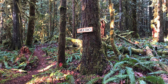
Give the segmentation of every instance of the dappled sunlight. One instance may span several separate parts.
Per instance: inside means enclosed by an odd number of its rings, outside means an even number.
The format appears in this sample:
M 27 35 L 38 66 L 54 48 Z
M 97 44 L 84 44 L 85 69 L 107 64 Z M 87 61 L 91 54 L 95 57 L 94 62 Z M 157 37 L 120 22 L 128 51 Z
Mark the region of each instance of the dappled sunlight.
M 45 76 L 38 78 L 40 77 L 37 77 L 35 78 L 29 82 L 25 83 L 28 84 L 38 84 L 44 82 L 47 77 L 43 77 Z
M 81 49 L 82 45 L 82 40 L 78 39 L 71 39 L 71 42 L 76 43 Z
M 46 76 L 39 77 L 41 76 L 34 77 L 31 81 L 30 81 L 25 84 L 34 84 L 47 83 L 54 83 L 55 84 L 61 81 L 65 81 L 66 78 L 69 74 L 70 76 L 70 73 L 64 74 L 62 72 L 58 71 L 54 72 L 52 72 L 49 76 L 49 74 Z M 63 75 L 58 75 L 58 74 L 62 74 Z M 56 75 L 56 73 L 57 73 L 57 74 Z
M 166 37 L 164 37 L 164 42 L 168 42 L 168 36 Z
M 56 62 L 55 62 L 51 64 L 46 67 L 39 70 L 36 72 L 43 72 L 48 70 L 52 67 L 56 65 Z

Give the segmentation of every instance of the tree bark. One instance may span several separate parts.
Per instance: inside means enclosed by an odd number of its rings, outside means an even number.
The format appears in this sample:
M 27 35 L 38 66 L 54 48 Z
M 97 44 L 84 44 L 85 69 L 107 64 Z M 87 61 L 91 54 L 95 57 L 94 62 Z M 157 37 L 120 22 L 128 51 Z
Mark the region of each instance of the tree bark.
M 168 34 L 168 19 L 166 19 L 166 23 L 165 28 L 166 26 L 165 30 L 166 28 L 165 36 L 167 36 Z M 166 12 L 167 14 L 168 12 L 168 1 L 166 1 L 166 9 L 167 7 Z M 167 16 L 166 18 L 168 18 Z
M 109 0 L 109 6 L 110 18 L 111 22 L 110 23 L 110 41 L 114 52 L 117 57 L 118 55 L 119 57 L 120 53 L 116 46 L 114 42 L 114 22 L 115 18 L 114 13 L 115 9 L 114 11 L 113 6 L 114 4 L 110 1 L 112 0 Z
M 120 19 L 119 25 L 119 29 L 122 30 L 123 30 L 122 27 L 122 0 L 120 0 L 119 3 L 119 10 L 120 14 L 119 21 Z
M 60 29 L 59 33 L 60 31 L 59 36 L 59 40 L 58 55 L 57 68 L 61 67 L 62 63 L 64 68 L 65 66 L 66 68 L 65 55 L 65 43 L 66 39 L 65 41 L 66 32 L 65 34 L 66 30 L 65 32 L 66 26 L 66 0 L 61 0 L 61 4 L 60 8 L 61 6 L 60 11 L 60 27 L 59 31 Z
M 17 4 L 19 3 L 19 0 L 13 0 L 13 36 L 12 34 L 13 38 L 12 36 L 11 48 L 15 50 L 17 50 L 21 48 L 21 42 L 20 35 L 20 31 L 19 18 L 19 14 L 18 16 L 19 12 L 19 9 Z
M 152 13 L 153 7 L 149 7 L 149 24 L 151 25 L 151 21 L 153 18 L 153 11 Z M 150 1 L 149 4 L 150 6 L 152 3 L 152 1 Z M 150 32 L 150 36 L 152 36 L 152 32 Z M 150 26 L 149 26 L 151 31 L 152 31 L 151 26 Z
M 132 21 L 133 29 L 132 30 L 134 31 L 133 36 L 135 38 L 139 38 L 139 36 L 137 28 L 137 25 L 136 16 L 137 18 L 136 13 L 136 0 L 133 0 L 134 5 L 133 6 L 132 11 L 132 15 L 133 21 L 132 19 L 133 23 Z
M 105 69 L 106 65 L 105 61 L 104 60 L 104 55 L 101 50 L 102 43 L 101 42 L 100 34 L 99 17 L 99 9 L 98 0 L 82 0 L 82 27 L 93 27 L 93 32 L 87 33 L 83 33 L 83 51 L 81 60 L 80 73 L 83 74 L 97 74 L 102 75 L 102 71 Z
M 125 0 L 125 25 L 126 29 L 130 29 L 129 28 L 128 24 L 129 26 L 128 20 L 129 22 L 128 18 L 129 20 L 128 15 L 128 11 L 129 13 L 128 8 L 128 0 Z
M 72 3 L 72 22 L 73 20 L 72 24 L 72 28 L 73 32 L 72 31 L 73 34 L 73 38 L 76 38 L 76 34 L 75 21 L 75 15 L 76 17 L 75 12 L 75 0 L 73 0 Z
M 159 0 L 158 7 L 158 11 L 160 18 L 159 17 L 160 23 L 160 28 L 159 31 L 160 29 L 159 34 L 158 42 L 164 42 L 164 31 L 163 33 L 164 29 L 164 25 L 163 16 L 162 3 L 163 3 L 162 0 Z
M 30 16 L 28 24 L 28 30 L 26 44 L 28 46 L 32 46 L 33 40 L 33 36 L 35 24 L 35 6 L 36 0 L 30 0 L 30 4 L 28 5 L 30 5 L 29 14 Z

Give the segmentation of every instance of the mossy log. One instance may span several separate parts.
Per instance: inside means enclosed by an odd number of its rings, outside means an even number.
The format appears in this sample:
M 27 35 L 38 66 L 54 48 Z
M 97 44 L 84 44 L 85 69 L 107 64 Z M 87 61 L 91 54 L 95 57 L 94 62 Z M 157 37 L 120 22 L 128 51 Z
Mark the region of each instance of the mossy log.
M 131 41 L 130 41 L 123 37 L 118 35 L 115 36 L 123 40 L 124 40 L 129 43 L 133 45 L 138 48 L 142 48 L 140 46 Z
M 66 37 L 66 39 L 67 43 L 71 42 L 72 44 L 76 45 L 80 48 L 82 48 L 82 40 L 80 39 L 75 39 L 70 37 Z M 137 54 L 140 55 L 138 54 L 146 55 L 146 49 L 137 49 L 132 47 L 131 50 L 133 54 Z M 113 49 L 111 45 L 109 45 L 102 41 L 102 44 L 105 44 L 108 50 L 109 49 L 113 51 Z M 157 54 L 163 54 L 168 55 L 168 52 L 166 51 L 157 51 Z M 129 51 L 130 51 L 128 47 L 125 47 L 123 48 L 124 52 L 129 53 Z M 57 35 L 54 36 L 57 40 L 59 36 L 55 36 Z
M 154 61 L 160 61 L 156 58 L 155 58 L 153 54 L 151 49 L 147 46 L 146 48 L 146 52 L 147 56 L 148 56 L 152 59 L 149 60 Z M 160 65 L 158 64 L 157 63 L 156 68 L 160 70 L 164 70 L 164 71 L 168 72 L 168 66 L 162 63 Z M 161 69 L 161 68 L 162 68 L 163 69 Z
M 130 48 L 129 50 L 129 48 L 127 47 L 123 47 L 123 51 L 126 53 L 129 53 L 130 51 L 130 49 L 132 49 L 131 50 L 133 54 L 137 54 L 140 55 L 138 54 L 145 55 L 146 54 L 146 50 L 141 49 Z M 113 49 L 111 45 L 107 45 L 107 49 L 109 49 L 113 51 Z

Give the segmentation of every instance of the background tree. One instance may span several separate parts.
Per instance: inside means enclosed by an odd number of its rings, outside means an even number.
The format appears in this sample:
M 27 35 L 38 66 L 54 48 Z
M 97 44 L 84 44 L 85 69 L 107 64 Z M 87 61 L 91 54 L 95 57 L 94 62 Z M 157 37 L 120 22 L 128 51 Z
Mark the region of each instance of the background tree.
M 16 49 L 16 50 L 21 48 L 21 44 L 22 46 L 21 41 L 20 34 L 21 36 L 20 31 L 19 19 L 19 15 L 17 15 L 21 12 L 19 12 L 19 8 L 17 3 L 19 3 L 19 0 L 13 0 L 13 32 L 11 46 L 12 49 Z
M 29 2 L 30 8 L 29 12 L 30 18 L 29 16 L 28 30 L 26 44 L 28 46 L 32 46 L 33 38 L 34 31 L 35 25 L 35 6 L 36 0 L 30 0 L 30 4 Z
M 136 18 L 137 20 L 136 11 L 137 5 L 136 4 L 136 0 L 132 0 L 133 2 L 132 15 L 132 20 L 133 18 L 132 22 L 133 20 L 132 25 L 133 25 L 132 30 L 134 31 L 132 35 L 133 35 L 134 38 L 138 38 L 139 36 L 137 28 L 137 22 Z
M 101 44 L 102 46 L 100 35 L 99 17 L 99 7 L 98 0 L 82 0 L 82 27 L 93 27 L 93 32 L 89 33 L 83 33 L 83 39 L 82 37 L 83 43 L 83 51 L 81 60 L 80 71 L 81 74 L 101 74 L 104 69 L 106 66 L 105 61 L 103 61 L 104 57 L 103 54 L 100 49 L 101 49 Z
M 109 6 L 110 18 L 111 22 L 110 20 L 110 41 L 114 52 L 117 57 L 118 55 L 119 57 L 120 53 L 115 44 L 114 39 L 114 25 L 115 17 L 114 12 L 115 14 L 115 9 L 113 9 L 114 4 L 110 1 L 112 0 L 109 0 Z
M 66 0 L 61 0 L 60 13 L 60 17 L 61 15 L 60 20 L 60 27 L 58 44 L 59 44 L 58 51 L 58 59 L 57 63 L 58 65 L 57 66 L 58 68 L 62 66 L 58 66 L 62 64 L 63 64 L 63 68 L 66 64 L 64 63 L 66 63 L 65 60 L 65 43 L 66 39 L 65 41 L 66 32 L 65 34 L 66 30 L 65 32 L 66 26 Z
M 76 34 L 75 21 L 75 15 L 76 17 L 75 10 L 75 0 L 72 0 L 72 28 L 73 32 L 72 30 L 73 36 L 73 38 L 76 38 Z
M 158 24 L 160 24 L 159 31 L 159 35 L 158 42 L 164 42 L 164 31 L 163 33 L 164 29 L 163 15 L 162 5 L 163 7 L 162 3 L 165 2 L 163 0 L 159 0 L 158 7 L 159 19 L 160 23 Z

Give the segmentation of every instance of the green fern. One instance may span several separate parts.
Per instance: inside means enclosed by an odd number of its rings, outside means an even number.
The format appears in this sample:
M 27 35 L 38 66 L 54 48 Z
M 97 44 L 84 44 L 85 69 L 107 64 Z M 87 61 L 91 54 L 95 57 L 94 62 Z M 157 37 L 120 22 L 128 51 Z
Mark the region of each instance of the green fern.
M 126 67 L 126 70 L 130 80 L 131 84 L 135 84 L 135 78 L 134 73 L 132 68 L 128 67 Z
M 149 82 L 153 84 L 165 84 L 164 80 L 160 77 L 154 76 L 148 76 L 143 78 L 144 80 Z
M 145 84 L 147 83 L 143 80 L 139 80 L 139 84 Z
M 117 81 L 118 80 L 119 81 L 128 77 L 128 75 L 116 75 L 108 79 L 103 81 L 103 84 L 106 84 L 111 81 Z
M 102 79 L 102 77 L 97 77 L 93 79 L 86 83 L 87 84 L 93 84 L 99 80 L 100 79 Z

